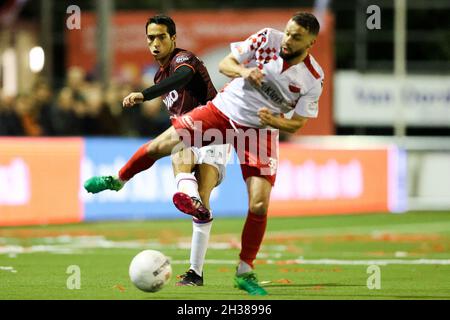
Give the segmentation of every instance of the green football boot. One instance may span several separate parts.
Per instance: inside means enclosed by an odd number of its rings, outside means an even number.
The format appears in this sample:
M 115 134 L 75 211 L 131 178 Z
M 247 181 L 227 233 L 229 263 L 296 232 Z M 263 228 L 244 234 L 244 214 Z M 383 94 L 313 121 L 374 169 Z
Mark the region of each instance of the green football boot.
M 235 275 L 234 279 L 235 283 L 235 287 L 248 292 L 251 295 L 259 295 L 263 296 L 268 294 L 266 290 L 259 285 L 258 282 L 256 275 L 254 272 L 248 272 L 239 275 Z
M 111 190 L 118 191 L 122 189 L 125 183 L 119 180 L 118 177 L 110 176 L 95 176 L 85 181 L 84 186 L 87 192 L 92 193 L 98 193 L 105 190 Z

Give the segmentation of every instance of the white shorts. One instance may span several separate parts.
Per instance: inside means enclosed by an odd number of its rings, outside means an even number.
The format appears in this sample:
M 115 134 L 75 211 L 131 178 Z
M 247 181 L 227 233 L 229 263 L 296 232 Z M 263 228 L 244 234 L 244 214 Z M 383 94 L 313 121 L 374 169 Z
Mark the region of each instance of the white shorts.
M 217 185 L 221 183 L 225 177 L 226 173 L 226 166 L 229 161 L 231 157 L 232 151 L 232 146 L 229 144 L 224 144 L 222 145 L 212 145 L 206 146 L 199 148 L 195 147 L 191 147 L 191 149 L 195 155 L 196 160 L 195 164 L 208 164 L 214 166 L 218 171 L 218 176 L 219 174 Z

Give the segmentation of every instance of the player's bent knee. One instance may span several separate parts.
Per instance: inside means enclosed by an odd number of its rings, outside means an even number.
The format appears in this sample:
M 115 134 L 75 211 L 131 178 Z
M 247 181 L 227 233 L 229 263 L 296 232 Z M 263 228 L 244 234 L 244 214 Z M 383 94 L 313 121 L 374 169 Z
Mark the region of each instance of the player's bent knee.
M 153 156 L 156 155 L 157 151 L 157 143 L 153 142 L 152 142 L 148 144 L 146 149 L 147 153 L 149 156 Z
M 267 215 L 268 203 L 267 201 L 259 200 L 256 201 L 251 201 L 249 207 L 250 212 L 251 212 L 258 215 Z

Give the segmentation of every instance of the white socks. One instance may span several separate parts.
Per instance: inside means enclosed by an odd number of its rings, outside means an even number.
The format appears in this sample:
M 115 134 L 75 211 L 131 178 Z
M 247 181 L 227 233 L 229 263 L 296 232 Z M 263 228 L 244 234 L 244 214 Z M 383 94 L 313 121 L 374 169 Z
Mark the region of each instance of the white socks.
M 212 220 L 206 223 L 197 223 L 193 221 L 192 224 L 193 228 L 192 241 L 191 239 L 190 269 L 194 270 L 199 276 L 202 276 L 203 268 L 212 224 Z M 201 200 L 198 190 L 198 184 L 194 174 L 190 173 L 178 173 L 175 178 L 177 190 L 186 194 L 191 197 L 195 197 Z
M 205 223 L 197 223 L 193 221 L 192 223 L 193 227 L 193 232 L 191 244 L 191 249 L 190 262 L 191 264 L 190 269 L 194 270 L 199 276 L 202 276 L 204 262 L 207 249 L 208 245 L 209 238 L 212 225 L 212 221 Z
M 201 199 L 198 191 L 198 184 L 194 174 L 190 173 L 178 173 L 175 178 L 176 186 L 178 191 L 186 194 L 190 196 L 191 197 L 195 197 L 199 199 Z
M 253 270 L 251 266 L 245 262 L 241 260 L 239 263 L 238 268 L 236 274 L 239 275 L 244 273 L 251 272 Z

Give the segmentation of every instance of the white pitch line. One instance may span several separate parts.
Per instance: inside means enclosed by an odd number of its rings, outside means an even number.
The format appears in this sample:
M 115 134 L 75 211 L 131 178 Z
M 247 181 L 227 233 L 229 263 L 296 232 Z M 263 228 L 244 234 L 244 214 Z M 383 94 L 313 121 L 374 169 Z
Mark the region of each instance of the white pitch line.
M 450 259 L 417 259 L 415 260 L 399 259 L 371 260 L 347 260 L 325 259 L 310 260 L 306 259 L 284 260 L 272 260 L 264 260 L 265 264 L 273 265 L 279 263 L 284 266 L 287 265 L 357 265 L 450 265 Z M 237 263 L 237 260 L 220 260 L 208 259 L 204 262 L 207 264 L 228 264 L 233 265 Z M 189 260 L 172 260 L 171 263 L 174 264 L 189 264 Z
M 273 237 L 291 235 L 306 236 L 319 236 L 324 235 L 329 236 L 333 236 L 345 234 L 374 236 L 381 235 L 385 233 L 402 234 L 400 235 L 412 233 L 413 235 L 419 233 L 425 235 L 432 235 L 441 232 L 448 232 L 450 229 L 450 221 L 437 221 L 439 222 L 417 223 L 409 223 L 390 225 L 375 225 L 365 226 L 358 225 L 346 227 L 332 228 L 328 227 L 306 228 L 298 230 L 268 231 L 265 236 L 271 236 Z
M 13 269 L 15 268 L 11 266 L 0 266 L 0 270 L 6 271 L 14 273 L 17 273 L 17 270 Z
M 59 254 L 63 254 L 82 253 L 82 250 L 89 249 L 153 249 L 157 250 L 178 249 L 190 249 L 191 245 L 191 241 L 181 241 L 171 244 L 161 244 L 160 242 L 152 241 L 145 242 L 136 240 L 126 241 L 119 241 L 107 240 L 106 238 L 97 236 L 91 237 L 67 237 L 67 239 L 55 238 L 36 238 L 43 239 L 46 244 L 40 244 L 32 245 L 27 247 L 18 245 L 0 245 L 0 254 L 21 254 L 43 252 Z M 208 249 L 221 250 L 238 249 L 239 247 L 235 243 L 229 242 L 212 242 L 208 244 Z M 265 248 L 272 252 L 278 252 L 287 250 L 285 245 L 266 245 Z
M 388 264 L 395 265 L 450 265 L 450 259 L 418 259 L 414 260 L 402 259 L 396 259 L 374 260 L 347 260 L 325 259 L 310 260 L 302 259 L 293 260 L 298 264 L 323 265 L 390 265 Z

